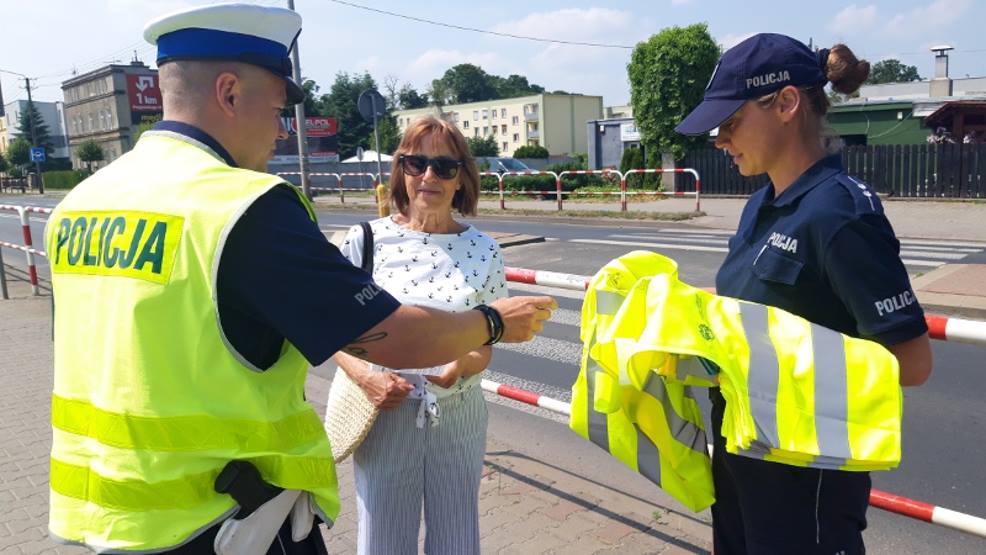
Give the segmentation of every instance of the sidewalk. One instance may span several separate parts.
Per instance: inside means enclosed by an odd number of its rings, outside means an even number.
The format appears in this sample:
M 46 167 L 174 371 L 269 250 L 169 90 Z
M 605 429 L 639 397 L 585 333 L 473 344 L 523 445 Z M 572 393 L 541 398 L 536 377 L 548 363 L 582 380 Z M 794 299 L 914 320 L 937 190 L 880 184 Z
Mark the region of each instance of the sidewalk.
M 483 553 L 502 554 L 563 553 L 567 555 L 605 553 L 706 553 L 711 547 L 711 534 L 706 515 L 686 516 L 645 499 L 645 495 L 599 486 L 606 478 L 566 468 L 561 460 L 536 460 L 490 436 L 481 488 L 480 508 Z M 4 376 L 0 407 L 0 549 L 0 554 L 74 554 L 89 553 L 81 548 L 57 545 L 47 538 L 48 464 L 51 436 L 49 411 L 52 384 L 51 313 L 50 297 L 32 297 L 27 283 L 12 280 L 9 284 L 11 300 L 0 302 L 0 370 Z M 330 553 L 354 553 L 356 538 L 355 504 L 351 461 L 339 466 L 342 511 L 333 529 L 324 533 Z M 329 381 L 311 374 L 306 389 L 307 396 L 320 413 L 324 410 Z

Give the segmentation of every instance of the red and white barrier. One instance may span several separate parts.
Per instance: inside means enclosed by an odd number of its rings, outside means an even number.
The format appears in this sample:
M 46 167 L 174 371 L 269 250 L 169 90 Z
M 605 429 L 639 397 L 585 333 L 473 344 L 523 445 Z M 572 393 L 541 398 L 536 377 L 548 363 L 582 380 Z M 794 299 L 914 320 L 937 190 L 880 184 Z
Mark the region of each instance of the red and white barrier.
M 524 403 L 542 408 L 561 414 L 570 415 L 571 411 L 571 405 L 565 402 L 511 386 L 486 379 L 481 379 L 481 388 L 497 395 Z
M 933 339 L 977 345 L 986 346 L 986 322 L 948 317 L 939 315 L 926 315 L 926 321 L 929 328 L 929 337 Z M 578 275 L 542 271 L 512 267 L 505 267 L 506 280 L 515 282 L 574 290 L 586 290 L 591 277 Z
M 986 538 L 986 519 L 944 508 L 872 488 L 870 496 L 870 505 L 891 512 Z M 554 412 L 566 416 L 571 416 L 571 404 L 528 391 L 489 380 L 483 378 L 481 385 L 483 389 L 497 395 Z
M 557 207 L 560 212 L 563 208 L 561 181 L 559 174 L 552 171 L 542 171 L 532 170 L 530 171 L 511 171 L 502 173 L 500 178 L 501 188 L 504 179 L 509 176 L 530 176 L 549 175 L 555 177 L 556 187 L 556 191 Z
M 32 235 L 30 227 L 30 213 L 50 214 L 52 209 L 40 207 L 12 205 L 0 205 L 0 210 L 4 210 L 17 212 L 21 221 L 22 235 L 24 242 L 23 246 L 5 242 L 0 242 L 0 246 L 4 246 L 24 251 L 26 255 L 29 277 L 32 287 L 32 291 L 34 295 L 40 294 L 37 271 L 34 256 L 38 254 L 45 256 L 44 252 L 33 249 Z
M 627 170 L 623 176 L 623 182 L 622 189 L 626 188 L 625 180 L 628 175 L 635 174 L 672 173 L 688 173 L 694 176 L 696 189 L 694 192 L 675 191 L 669 192 L 655 192 L 650 194 L 670 196 L 689 196 L 694 195 L 696 200 L 696 212 L 700 212 L 700 203 L 701 181 L 699 174 L 695 169 L 689 168 L 677 168 L 673 169 L 633 169 Z

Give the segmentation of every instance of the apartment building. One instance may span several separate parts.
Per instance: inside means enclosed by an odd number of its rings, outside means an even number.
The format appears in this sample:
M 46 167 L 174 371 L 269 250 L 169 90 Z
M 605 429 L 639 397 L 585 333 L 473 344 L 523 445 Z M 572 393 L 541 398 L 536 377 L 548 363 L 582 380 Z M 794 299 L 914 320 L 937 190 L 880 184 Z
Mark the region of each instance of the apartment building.
M 501 156 L 512 156 L 516 149 L 525 145 L 540 145 L 547 149 L 552 156 L 587 152 L 587 140 L 584 127 L 587 121 L 601 118 L 603 114 L 602 96 L 596 96 L 545 93 L 528 96 L 469 103 L 397 111 L 395 115 L 401 134 L 412 121 L 422 116 L 435 115 L 454 123 L 466 137 L 495 137 Z
M 64 94 L 65 118 L 72 160 L 75 167 L 86 166 L 78 158 L 76 152 L 79 145 L 91 139 L 102 147 L 105 155 L 104 166 L 132 148 L 132 136 L 135 127 L 148 117 L 158 116 L 163 112 L 157 72 L 137 59 L 126 65 L 108 65 L 62 82 L 62 89 Z
M 51 158 L 65 158 L 69 157 L 67 140 L 64 122 L 63 106 L 62 102 L 53 102 L 33 101 L 34 106 L 40 116 L 41 121 L 47 128 L 52 149 L 47 155 Z M 11 142 L 21 135 L 19 124 L 23 113 L 28 111 L 28 100 L 19 99 L 8 103 L 4 105 L 5 116 L 0 117 L 0 153 L 6 152 Z M 23 136 L 30 141 L 30 135 L 27 131 Z

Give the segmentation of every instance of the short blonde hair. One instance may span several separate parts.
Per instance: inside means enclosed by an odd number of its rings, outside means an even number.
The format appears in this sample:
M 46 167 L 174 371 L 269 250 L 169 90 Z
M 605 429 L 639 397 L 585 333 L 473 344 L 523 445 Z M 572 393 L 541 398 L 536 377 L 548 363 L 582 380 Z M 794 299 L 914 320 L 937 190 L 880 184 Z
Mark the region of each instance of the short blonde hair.
M 400 159 L 402 155 L 411 153 L 418 148 L 425 137 L 431 135 L 449 147 L 456 159 L 462 162 L 458 175 L 461 187 L 453 196 L 452 207 L 464 216 L 474 216 L 477 210 L 480 188 L 480 181 L 478 169 L 465 138 L 455 125 L 432 116 L 427 116 L 413 121 L 404 132 L 401 142 L 393 156 L 391 171 L 390 198 L 398 210 L 405 215 L 410 202 L 407 193 L 404 174 Z

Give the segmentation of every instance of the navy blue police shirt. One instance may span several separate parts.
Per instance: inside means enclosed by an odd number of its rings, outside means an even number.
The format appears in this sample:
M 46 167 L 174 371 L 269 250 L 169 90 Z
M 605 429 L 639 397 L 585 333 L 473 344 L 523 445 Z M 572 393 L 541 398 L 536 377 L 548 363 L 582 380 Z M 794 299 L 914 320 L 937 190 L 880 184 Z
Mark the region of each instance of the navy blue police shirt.
M 778 307 L 839 332 L 891 345 L 912 339 L 927 331 L 922 309 L 918 303 L 899 255 L 899 244 L 878 197 L 869 187 L 845 173 L 838 155 L 818 161 L 776 198 L 771 184 L 753 194 L 744 208 L 736 235 L 729 240 L 729 252 L 716 277 L 716 289 L 718 294 Z
M 217 281 L 217 301 L 220 324 L 228 341 L 248 362 L 261 369 L 268 369 L 280 358 L 286 340 L 294 345 L 312 365 L 318 365 L 391 314 L 400 306 L 400 302 L 374 284 L 370 276 L 350 263 L 335 246 L 329 243 L 289 185 L 285 184 L 269 191 L 253 202 L 231 229 L 220 256 Z M 172 121 L 162 121 L 153 129 L 182 135 L 207 148 L 234 167 L 235 162 L 225 149 L 209 135 L 192 126 Z

